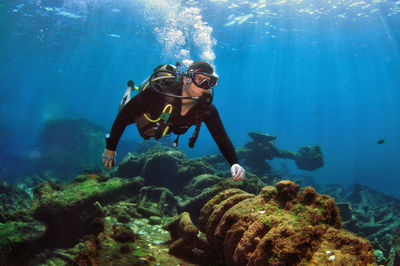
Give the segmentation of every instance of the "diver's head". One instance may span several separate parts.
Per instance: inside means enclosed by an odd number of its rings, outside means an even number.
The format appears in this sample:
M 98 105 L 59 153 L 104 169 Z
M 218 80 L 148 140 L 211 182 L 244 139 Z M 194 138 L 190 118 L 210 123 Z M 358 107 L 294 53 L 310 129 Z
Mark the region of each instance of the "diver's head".
M 190 64 L 187 70 L 186 76 L 191 79 L 191 82 L 198 87 L 203 89 L 204 90 L 208 90 L 213 88 L 217 85 L 218 81 L 218 76 L 215 72 L 213 67 L 208 63 L 203 61 L 195 61 L 191 64 Z

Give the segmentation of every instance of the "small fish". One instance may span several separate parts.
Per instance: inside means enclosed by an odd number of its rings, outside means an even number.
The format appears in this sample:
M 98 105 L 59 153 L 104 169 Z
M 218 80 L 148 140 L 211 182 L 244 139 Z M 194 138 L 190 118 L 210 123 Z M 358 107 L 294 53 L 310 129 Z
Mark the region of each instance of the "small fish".
M 385 139 L 379 139 L 377 142 L 377 144 L 381 144 L 385 143 Z

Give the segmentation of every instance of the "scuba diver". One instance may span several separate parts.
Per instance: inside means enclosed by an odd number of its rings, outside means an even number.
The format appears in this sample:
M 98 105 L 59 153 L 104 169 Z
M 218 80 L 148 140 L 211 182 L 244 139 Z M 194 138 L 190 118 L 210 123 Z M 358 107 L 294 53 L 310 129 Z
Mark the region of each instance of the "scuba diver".
M 181 72 L 179 61 L 176 65 L 159 65 L 147 79 L 137 88 L 132 81 L 128 82 L 126 91 L 120 105 L 119 112 L 112 126 L 110 133 L 106 135 L 106 148 L 102 156 L 102 163 L 105 169 L 110 169 L 115 165 L 116 147 L 127 125 L 135 123 L 141 136 L 145 139 L 153 137 L 157 140 L 166 135 L 173 133 L 178 136 L 172 145 L 177 148 L 180 135 L 185 133 L 192 126 L 196 126 L 193 135 L 189 140 L 189 147 L 193 147 L 198 136 L 202 122 L 204 122 L 222 154 L 229 163 L 233 181 L 241 181 L 245 174 L 245 170 L 239 163 L 235 149 L 225 130 L 216 107 L 212 104 L 214 89 L 218 82 L 218 76 L 210 64 L 203 61 L 195 61 L 187 67 L 187 72 Z M 135 97 L 131 98 L 130 93 L 134 90 L 140 91 Z

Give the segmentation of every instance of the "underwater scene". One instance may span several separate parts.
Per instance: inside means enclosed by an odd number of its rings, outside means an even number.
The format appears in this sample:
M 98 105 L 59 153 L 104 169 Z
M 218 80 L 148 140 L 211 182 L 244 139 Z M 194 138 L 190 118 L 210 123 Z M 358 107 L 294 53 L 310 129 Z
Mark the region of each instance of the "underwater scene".
M 400 265 L 400 1 L 396 0 L 130 0 L 1 0 L 0 5 L 0 241 L 0 265 L 347 265 Z

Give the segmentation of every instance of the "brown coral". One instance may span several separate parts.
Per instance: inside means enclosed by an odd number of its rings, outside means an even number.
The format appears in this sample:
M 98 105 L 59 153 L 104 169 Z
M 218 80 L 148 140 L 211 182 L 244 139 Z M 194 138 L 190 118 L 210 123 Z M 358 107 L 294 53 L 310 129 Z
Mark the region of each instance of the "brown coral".
M 228 265 L 289 265 L 308 264 L 317 261 L 322 265 L 334 260 L 337 265 L 350 265 L 370 265 L 374 263 L 372 246 L 367 241 L 341 229 L 341 222 L 338 210 L 333 199 L 325 195 L 318 195 L 313 188 L 306 188 L 299 194 L 299 186 L 291 181 L 282 181 L 276 184 L 276 189 L 272 187 L 264 187 L 258 196 L 252 195 L 238 189 L 229 189 L 220 193 L 213 198 L 203 207 L 199 221 L 199 229 L 206 234 L 209 246 Z

